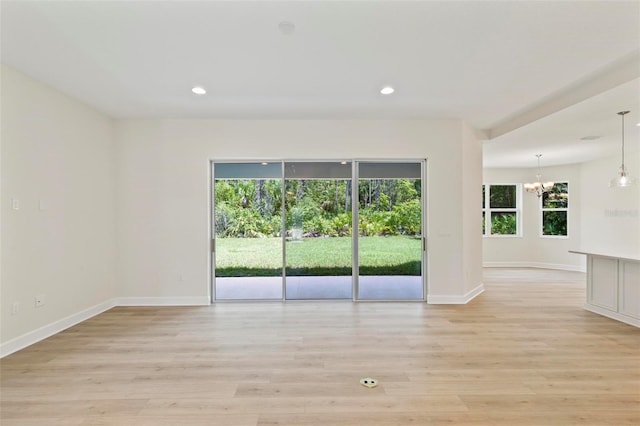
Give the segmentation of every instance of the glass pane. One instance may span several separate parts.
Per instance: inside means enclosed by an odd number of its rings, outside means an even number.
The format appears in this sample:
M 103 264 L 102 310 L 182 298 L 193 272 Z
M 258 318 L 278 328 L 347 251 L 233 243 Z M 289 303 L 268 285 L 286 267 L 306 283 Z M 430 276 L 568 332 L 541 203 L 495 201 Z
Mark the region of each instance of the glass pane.
M 485 235 L 486 233 L 486 214 L 484 210 L 482 213 L 482 234 Z
M 274 179 L 280 179 L 282 175 L 282 166 L 280 162 L 263 162 L 259 163 L 216 163 L 214 169 L 214 178 L 217 179 L 265 179 L 269 178 Z
M 352 287 L 352 257 L 351 230 L 352 226 L 351 199 L 352 188 L 351 179 L 320 179 L 314 177 L 330 174 L 351 177 L 351 164 L 332 164 L 322 170 L 322 163 L 296 164 L 298 168 L 289 163 L 285 167 L 285 177 L 293 173 L 306 179 L 286 179 L 286 299 L 349 299 L 353 298 Z
M 289 162 L 285 163 L 285 179 L 323 179 L 327 178 L 340 179 L 346 179 L 351 180 L 352 172 L 351 162 L 344 161 L 342 162 Z
M 491 234 L 498 235 L 517 235 L 517 212 L 500 212 L 492 211 L 491 214 Z
M 490 193 L 490 208 L 516 208 L 516 185 L 490 185 L 489 189 Z
M 485 185 L 482 185 L 482 208 L 485 209 L 486 197 L 485 189 Z
M 215 271 L 216 299 L 282 299 L 282 254 L 281 221 L 282 190 L 281 179 L 259 179 L 216 179 L 214 183 L 215 205 L 214 217 L 215 223 Z M 238 175 L 251 168 L 239 168 Z M 225 163 L 226 171 L 231 171 L 230 165 Z
M 358 182 L 359 215 L 358 242 L 359 270 L 359 285 L 358 298 L 367 300 L 380 299 L 388 300 L 399 299 L 423 299 L 423 289 L 421 273 L 422 267 L 422 210 L 420 168 L 420 163 L 409 163 L 404 166 L 398 163 L 361 163 L 360 168 L 360 178 Z
M 555 183 L 553 187 L 549 192 L 545 192 L 542 196 L 542 208 L 568 208 L 568 183 L 564 182 L 565 183 Z
M 393 179 L 403 178 L 408 179 L 415 179 L 419 180 L 421 177 L 421 163 L 387 163 L 363 162 L 359 164 L 359 178 L 366 179 L 384 179 L 382 178 Z
M 543 211 L 543 235 L 554 235 L 567 236 L 567 211 Z

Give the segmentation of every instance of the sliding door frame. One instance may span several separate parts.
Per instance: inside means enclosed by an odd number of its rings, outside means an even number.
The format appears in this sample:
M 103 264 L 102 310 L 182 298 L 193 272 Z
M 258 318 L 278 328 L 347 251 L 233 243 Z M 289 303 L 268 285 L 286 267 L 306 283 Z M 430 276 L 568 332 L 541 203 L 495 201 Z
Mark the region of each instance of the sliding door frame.
M 281 302 L 328 301 L 350 300 L 348 299 L 286 299 L 286 207 L 285 203 L 286 189 L 285 166 L 287 162 L 307 162 L 311 163 L 326 162 L 347 161 L 351 163 L 351 175 L 352 243 L 351 252 L 352 262 L 352 302 L 427 302 L 428 288 L 428 221 L 428 159 L 368 159 L 364 158 L 347 160 L 341 159 L 301 159 L 239 159 L 209 160 L 208 183 L 209 213 L 209 285 L 210 303 L 258 301 L 273 302 L 281 299 L 227 299 L 217 300 L 216 295 L 216 278 L 215 274 L 216 262 L 215 187 L 215 165 L 225 163 L 254 163 L 258 164 L 266 162 L 273 163 L 281 163 L 281 194 L 282 198 L 281 213 L 282 273 L 282 295 Z M 358 299 L 359 289 L 359 248 L 358 244 L 359 232 L 359 164 L 364 162 L 387 163 L 420 163 L 421 173 L 421 267 L 422 299 Z

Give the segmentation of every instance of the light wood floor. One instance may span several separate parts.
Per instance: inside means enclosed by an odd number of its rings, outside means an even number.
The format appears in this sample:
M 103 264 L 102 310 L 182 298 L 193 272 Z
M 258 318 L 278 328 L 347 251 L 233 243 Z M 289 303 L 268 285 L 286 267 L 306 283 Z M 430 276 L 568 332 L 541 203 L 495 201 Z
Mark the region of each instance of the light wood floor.
M 485 271 L 486 292 L 466 306 L 452 306 L 400 303 L 303 302 L 285 303 L 229 303 L 206 307 L 116 308 L 1 360 L 1 425 L 221 425 L 225 426 L 266 425 L 453 425 L 640 425 L 640 330 L 583 310 L 585 274 L 524 269 L 489 269 Z M 369 390 L 358 383 L 365 376 L 379 379 L 379 387 Z

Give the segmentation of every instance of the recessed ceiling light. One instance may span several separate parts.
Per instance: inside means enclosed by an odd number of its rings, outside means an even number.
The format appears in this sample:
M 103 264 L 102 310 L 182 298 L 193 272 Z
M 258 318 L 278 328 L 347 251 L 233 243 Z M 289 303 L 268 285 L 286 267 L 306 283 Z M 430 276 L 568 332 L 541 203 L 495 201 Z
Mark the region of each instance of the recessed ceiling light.
M 268 165 L 268 163 L 266 162 L 262 162 L 261 165 Z
M 386 86 L 381 89 L 380 93 L 384 95 L 388 95 L 394 93 L 395 89 L 393 87 L 389 86 Z
M 206 90 L 204 88 L 199 86 L 196 86 L 192 88 L 192 92 L 195 94 L 199 95 L 203 95 L 206 94 Z
M 283 21 L 278 24 L 279 31 L 280 30 L 283 35 L 288 35 L 292 34 L 295 30 L 295 24 L 289 21 Z
M 640 122 L 639 122 L 635 125 L 638 126 L 640 127 Z

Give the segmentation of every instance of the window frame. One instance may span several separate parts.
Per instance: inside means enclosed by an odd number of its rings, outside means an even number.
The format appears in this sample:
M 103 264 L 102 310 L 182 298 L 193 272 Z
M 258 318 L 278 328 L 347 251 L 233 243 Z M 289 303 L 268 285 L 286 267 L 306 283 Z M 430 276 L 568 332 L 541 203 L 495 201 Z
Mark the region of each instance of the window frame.
M 484 215 L 484 227 L 483 238 L 522 238 L 522 215 L 521 211 L 522 201 L 522 183 L 483 183 L 482 186 L 484 189 L 484 195 L 482 211 Z M 490 190 L 491 186 L 514 186 L 516 190 L 516 199 L 515 208 L 490 208 Z M 516 234 L 495 234 L 491 233 L 491 218 L 493 212 L 500 213 L 506 212 L 509 213 L 513 212 L 516 213 Z
M 539 213 L 538 230 L 539 238 L 550 239 L 569 239 L 570 235 L 569 217 L 570 201 L 571 196 L 570 193 L 570 184 L 569 180 L 558 180 L 554 181 L 554 185 L 563 183 L 567 185 L 567 192 L 568 206 L 561 208 L 543 208 L 543 197 L 541 196 L 538 201 Z M 565 211 L 567 220 L 566 221 L 567 235 L 544 235 L 544 211 Z

